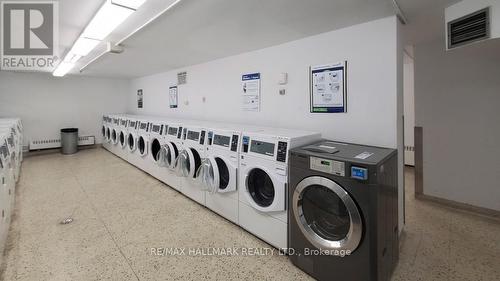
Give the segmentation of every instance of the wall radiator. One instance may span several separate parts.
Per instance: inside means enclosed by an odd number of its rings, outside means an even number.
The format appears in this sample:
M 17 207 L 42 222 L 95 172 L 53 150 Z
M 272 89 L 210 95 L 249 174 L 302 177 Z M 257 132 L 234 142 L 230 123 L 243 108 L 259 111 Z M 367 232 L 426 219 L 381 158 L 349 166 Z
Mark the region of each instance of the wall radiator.
M 46 149 L 57 148 L 61 147 L 61 140 L 59 139 L 45 139 L 41 140 L 34 140 L 30 141 L 29 145 L 29 149 L 30 151 L 35 150 Z M 78 139 L 78 146 L 94 145 L 95 143 L 95 136 L 80 136 Z

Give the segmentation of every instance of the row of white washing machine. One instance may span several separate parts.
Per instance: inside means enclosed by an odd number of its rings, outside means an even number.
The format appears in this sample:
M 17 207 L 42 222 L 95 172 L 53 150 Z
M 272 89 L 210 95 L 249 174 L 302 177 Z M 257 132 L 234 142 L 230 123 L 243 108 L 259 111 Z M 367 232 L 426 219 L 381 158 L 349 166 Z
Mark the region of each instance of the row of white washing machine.
M 287 206 L 288 170 L 288 153 L 290 149 L 318 141 L 322 136 L 318 133 L 305 131 L 191 120 L 177 120 L 164 117 L 143 116 L 119 114 L 111 114 L 103 116 L 102 132 L 104 148 L 146 172 L 195 201 L 203 205 L 236 224 L 275 247 L 281 249 L 286 249 L 288 220 Z
M 19 180 L 21 168 L 21 163 L 23 159 L 22 149 L 23 139 L 23 128 L 21 120 L 17 118 L 0 118 L 0 213 L 0 253 L 2 253 L 5 247 L 11 219 L 11 215 L 14 209 L 15 195 L 15 190 L 16 184 Z

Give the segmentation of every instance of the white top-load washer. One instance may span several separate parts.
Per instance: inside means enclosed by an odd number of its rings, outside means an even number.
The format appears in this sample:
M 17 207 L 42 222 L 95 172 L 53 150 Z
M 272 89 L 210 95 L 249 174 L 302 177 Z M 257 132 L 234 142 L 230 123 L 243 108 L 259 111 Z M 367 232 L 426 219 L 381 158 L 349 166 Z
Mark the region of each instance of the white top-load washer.
M 288 153 L 289 149 L 308 144 L 320 140 L 321 136 L 319 133 L 275 128 L 254 128 L 243 129 L 239 171 L 239 222 L 240 226 L 275 247 L 286 252 L 287 242 L 288 221 L 287 202 L 287 174 Z
M 197 177 L 201 184 L 203 190 L 206 190 L 206 206 L 210 209 L 234 223 L 238 224 L 238 186 L 237 175 L 239 164 L 239 153 L 241 137 L 241 132 L 236 127 L 229 124 L 210 124 L 206 126 L 207 130 L 207 148 L 206 156 L 202 161 L 201 165 L 197 172 Z
M 164 139 L 165 143 L 161 148 L 157 163 L 160 168 L 161 166 L 160 180 L 171 187 L 181 192 L 181 183 L 179 174 L 176 171 L 176 167 L 178 156 L 182 149 L 182 140 L 183 124 L 179 121 L 171 120 L 167 120 L 166 131 L 164 131 Z
M 201 188 L 201 184 L 197 178 L 197 172 L 201 165 L 202 159 L 206 157 L 206 129 L 194 124 L 201 124 L 204 122 L 198 122 L 190 120 L 184 127 L 182 131 L 182 149 L 177 160 L 176 168 L 179 176 L 181 177 L 181 192 L 190 198 L 203 205 L 205 205 L 205 191 Z

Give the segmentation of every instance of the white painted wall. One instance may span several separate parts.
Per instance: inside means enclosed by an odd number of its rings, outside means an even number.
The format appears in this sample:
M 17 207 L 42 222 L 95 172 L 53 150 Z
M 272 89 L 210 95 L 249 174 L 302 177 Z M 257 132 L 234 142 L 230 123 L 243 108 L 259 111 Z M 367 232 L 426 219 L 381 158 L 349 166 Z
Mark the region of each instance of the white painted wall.
M 406 147 L 414 147 L 414 138 L 415 116 L 414 91 L 414 61 L 412 57 L 405 53 L 404 58 L 404 143 Z M 415 166 L 414 151 L 410 150 L 405 150 L 405 165 Z
M 149 114 L 183 118 L 204 119 L 319 131 L 325 138 L 371 145 L 399 148 L 402 156 L 402 117 L 403 113 L 402 82 L 402 48 L 398 41 L 398 26 L 396 17 L 390 17 L 310 37 L 280 45 L 188 67 L 173 71 L 140 78 L 133 80 L 129 94 L 129 111 L 138 114 Z M 309 85 L 308 68 L 312 65 L 338 62 L 348 60 L 348 114 L 309 114 Z M 260 112 L 242 112 L 240 90 L 242 73 L 260 72 L 262 79 L 262 106 Z M 184 70 L 188 72 L 188 84 L 179 86 L 179 109 L 169 109 L 168 88 L 176 83 L 176 73 Z M 289 79 L 286 96 L 279 96 L 278 75 L 287 71 Z M 136 89 L 143 89 L 144 97 L 144 109 L 137 109 Z M 400 207 L 402 204 L 402 159 L 400 159 Z
M 0 117 L 16 116 L 22 119 L 25 131 L 25 146 L 32 139 L 59 138 L 60 134 L 59 130 L 64 127 L 79 127 L 79 135 L 95 135 L 97 143 L 101 142 L 100 126 L 102 114 L 113 112 L 125 112 L 127 107 L 126 93 L 129 89 L 129 80 L 97 78 L 78 76 L 69 76 L 62 78 L 55 78 L 48 74 L 0 72 Z
M 434 41 L 418 44 L 415 48 L 415 92 L 416 126 L 423 126 L 423 172 L 424 194 L 500 211 L 500 110 L 500 40 L 491 40 L 460 48 L 447 52 L 440 37 Z

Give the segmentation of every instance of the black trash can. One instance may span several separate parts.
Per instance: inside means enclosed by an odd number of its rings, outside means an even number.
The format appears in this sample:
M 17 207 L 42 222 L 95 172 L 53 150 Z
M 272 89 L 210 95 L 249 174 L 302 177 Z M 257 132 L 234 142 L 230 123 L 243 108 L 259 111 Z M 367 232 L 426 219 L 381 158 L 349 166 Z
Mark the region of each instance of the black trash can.
M 63 128 L 65 129 L 61 129 L 61 153 L 67 155 L 76 153 L 78 150 L 78 128 Z

